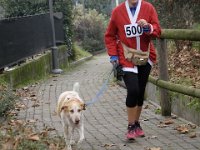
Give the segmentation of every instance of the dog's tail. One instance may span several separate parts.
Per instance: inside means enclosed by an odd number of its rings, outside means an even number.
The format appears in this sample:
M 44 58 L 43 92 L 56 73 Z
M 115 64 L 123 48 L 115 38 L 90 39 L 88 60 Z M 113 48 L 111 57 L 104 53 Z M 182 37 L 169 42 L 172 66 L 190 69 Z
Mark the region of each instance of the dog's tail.
M 74 83 L 73 87 L 73 91 L 77 91 L 75 92 L 79 93 L 79 88 L 80 86 L 78 82 Z

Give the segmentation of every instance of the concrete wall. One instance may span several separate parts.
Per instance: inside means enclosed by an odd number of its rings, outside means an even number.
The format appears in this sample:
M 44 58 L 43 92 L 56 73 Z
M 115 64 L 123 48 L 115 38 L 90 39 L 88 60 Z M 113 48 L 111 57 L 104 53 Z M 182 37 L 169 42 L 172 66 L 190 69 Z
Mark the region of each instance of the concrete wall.
M 43 79 L 47 77 L 51 72 L 52 60 L 52 56 L 51 51 L 46 51 L 46 53 L 38 57 L 35 57 L 34 59 L 19 66 L 15 66 L 12 71 L 7 71 L 3 74 L 0 75 L 0 78 L 2 78 L 9 83 L 11 87 L 16 87 L 20 85 L 26 84 L 31 82 Z M 67 51 L 65 46 L 61 46 L 60 48 L 59 46 L 59 51 L 58 55 L 60 67 L 63 69 L 66 69 L 69 65 L 67 54 Z
M 198 125 L 200 125 L 200 110 L 195 110 L 195 107 L 190 107 L 189 108 L 188 103 L 192 101 L 191 100 L 195 99 L 193 98 L 176 93 L 169 93 L 171 94 L 172 106 L 172 113 L 173 113 L 178 116 L 194 123 Z M 148 83 L 147 88 L 147 99 L 151 101 L 160 105 L 159 94 L 158 87 L 150 83 Z

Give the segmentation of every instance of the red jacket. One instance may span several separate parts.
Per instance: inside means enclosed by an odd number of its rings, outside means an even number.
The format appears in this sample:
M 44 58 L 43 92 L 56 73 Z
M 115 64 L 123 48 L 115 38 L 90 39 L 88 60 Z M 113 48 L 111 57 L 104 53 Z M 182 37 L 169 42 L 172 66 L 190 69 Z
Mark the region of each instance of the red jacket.
M 119 63 L 124 67 L 134 67 L 134 64 L 133 64 L 125 59 L 122 46 L 120 42 L 121 41 L 122 42 L 129 47 L 134 48 L 136 48 L 136 39 L 135 37 L 131 38 L 127 38 L 125 33 L 124 26 L 124 25 L 131 24 L 125 5 L 125 2 L 123 2 L 113 10 L 111 18 L 107 29 L 105 35 L 105 43 L 107 50 L 109 56 L 118 56 L 119 58 Z M 151 34 L 143 33 L 140 37 L 140 46 L 142 51 L 147 51 L 148 49 L 149 42 L 151 42 L 150 45 L 150 60 L 153 62 L 157 61 L 156 60 L 156 54 L 154 46 L 150 39 L 153 37 L 159 37 L 161 33 L 161 31 L 158 19 L 157 13 L 154 7 L 149 3 L 145 1 L 142 1 L 140 11 L 137 20 L 144 19 L 150 24 L 153 26 L 153 30 Z

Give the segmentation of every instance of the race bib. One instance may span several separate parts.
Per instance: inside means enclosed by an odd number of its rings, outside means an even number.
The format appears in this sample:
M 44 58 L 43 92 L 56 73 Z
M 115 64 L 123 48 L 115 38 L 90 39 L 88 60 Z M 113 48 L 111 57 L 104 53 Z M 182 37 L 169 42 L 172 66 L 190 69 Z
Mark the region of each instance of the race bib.
M 124 27 L 127 39 L 128 38 L 137 37 L 143 34 L 143 30 L 141 26 L 140 27 L 137 23 L 133 23 L 135 24 L 124 25 Z

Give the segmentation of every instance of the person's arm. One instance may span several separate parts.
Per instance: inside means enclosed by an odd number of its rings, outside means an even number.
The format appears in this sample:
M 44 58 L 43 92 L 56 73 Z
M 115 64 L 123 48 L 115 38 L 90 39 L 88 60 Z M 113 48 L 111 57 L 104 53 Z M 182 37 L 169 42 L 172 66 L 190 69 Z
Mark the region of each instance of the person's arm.
M 110 21 L 105 34 L 105 45 L 107 49 L 108 55 L 111 56 L 118 56 L 117 51 L 117 28 L 114 18 L 115 20 L 115 12 L 113 11 Z
M 137 23 L 141 26 L 142 26 L 144 33 L 147 34 L 152 37 L 159 37 L 161 33 L 161 31 L 160 27 L 157 13 L 154 7 L 151 4 L 151 8 L 150 15 L 151 13 L 150 20 L 148 23 L 145 19 L 140 19 Z
M 150 33 L 149 33 L 151 37 L 160 37 L 161 32 L 160 23 L 159 25 L 158 15 L 154 7 L 152 5 L 151 14 L 150 12 L 151 15 L 149 25 L 151 29 Z

